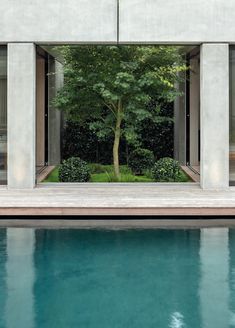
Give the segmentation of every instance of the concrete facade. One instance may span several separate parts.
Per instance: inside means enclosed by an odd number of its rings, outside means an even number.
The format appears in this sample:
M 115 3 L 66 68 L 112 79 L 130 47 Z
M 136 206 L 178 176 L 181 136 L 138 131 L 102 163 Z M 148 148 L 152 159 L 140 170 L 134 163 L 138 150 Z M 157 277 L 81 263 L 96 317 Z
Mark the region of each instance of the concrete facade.
M 173 0 L 125 0 L 52 0 L 48 1 L 44 0 L 20 0 L 0 0 L 2 15 L 0 22 L 0 42 L 68 43 L 101 42 L 114 42 L 118 39 L 122 42 L 132 42 L 188 43 L 192 44 L 206 42 L 235 42 L 235 29 L 234 20 L 235 4 L 233 0 Z
M 3 13 L 0 22 L 0 44 L 8 44 L 8 188 L 33 188 L 35 184 L 35 119 L 36 115 L 35 106 L 36 99 L 35 82 L 35 45 L 79 43 L 102 43 L 106 44 L 127 43 L 137 43 L 201 45 L 201 85 L 200 90 L 201 122 L 201 186 L 205 189 L 227 189 L 229 182 L 229 59 L 228 53 L 229 45 L 235 43 L 235 2 L 231 0 L 175 0 L 173 5 L 171 0 L 70 0 L 66 1 L 58 0 L 37 0 L 33 1 L 29 0 L 0 0 L 1 9 Z M 59 125 L 51 134 L 51 140 L 56 140 L 59 129 Z M 57 155 L 51 150 L 51 163 L 58 161 Z M 181 140 L 185 132 L 183 125 L 182 130 L 177 139 Z M 178 157 L 182 160 L 186 153 L 178 151 Z M 57 115 L 55 111 L 50 117 L 52 123 Z M 180 112 L 179 120 L 185 115 Z M 182 99 L 178 106 L 183 106 Z
M 61 0 L 37 0 L 33 1 L 29 0 L 1 0 L 0 3 L 2 15 L 0 22 L 0 42 L 33 42 L 45 44 L 46 43 L 61 43 L 108 42 L 116 42 L 117 36 L 117 0 L 69 0 L 65 1 Z
M 235 27 L 234 22 L 235 2 L 232 0 L 178 0 L 120 0 L 120 26 L 119 41 L 127 43 L 132 42 L 157 43 L 184 43 L 191 44 L 209 42 L 235 42 Z

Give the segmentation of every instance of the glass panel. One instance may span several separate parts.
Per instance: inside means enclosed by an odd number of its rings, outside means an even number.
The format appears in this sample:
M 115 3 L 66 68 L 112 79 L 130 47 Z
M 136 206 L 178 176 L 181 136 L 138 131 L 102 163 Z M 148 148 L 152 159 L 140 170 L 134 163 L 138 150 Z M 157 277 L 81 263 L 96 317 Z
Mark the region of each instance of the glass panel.
M 7 179 L 7 48 L 4 46 L 0 46 L 0 184 L 5 184 Z
M 230 112 L 229 116 L 230 130 L 230 136 L 229 134 L 230 140 L 230 151 L 229 155 L 230 163 L 230 179 L 231 183 L 235 183 L 235 47 L 230 47 Z

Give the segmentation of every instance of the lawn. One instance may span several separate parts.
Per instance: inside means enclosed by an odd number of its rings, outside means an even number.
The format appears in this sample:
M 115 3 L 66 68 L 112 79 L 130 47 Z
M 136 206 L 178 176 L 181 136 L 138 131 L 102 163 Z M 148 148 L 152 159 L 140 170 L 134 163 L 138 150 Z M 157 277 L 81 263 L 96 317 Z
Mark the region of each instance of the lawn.
M 137 176 L 132 173 L 130 169 L 127 165 L 121 165 L 120 167 L 121 175 L 121 179 L 117 180 L 114 175 L 113 165 L 104 165 L 92 163 L 93 164 L 89 164 L 91 175 L 90 183 L 91 182 L 101 183 L 104 182 L 153 182 L 155 181 L 151 178 L 150 174 Z M 59 167 L 57 166 L 43 182 L 59 182 L 58 173 L 58 171 Z M 189 177 L 182 171 L 181 172 L 180 178 L 175 182 L 187 182 L 191 181 Z

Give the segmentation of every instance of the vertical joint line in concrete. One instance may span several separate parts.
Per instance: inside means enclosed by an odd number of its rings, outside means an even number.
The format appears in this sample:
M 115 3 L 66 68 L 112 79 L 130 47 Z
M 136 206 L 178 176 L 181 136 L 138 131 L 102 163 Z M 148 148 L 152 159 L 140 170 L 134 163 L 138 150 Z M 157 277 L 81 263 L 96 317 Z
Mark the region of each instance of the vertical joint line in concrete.
M 119 23 L 120 13 L 119 10 L 120 12 L 119 5 L 119 0 L 117 0 L 117 44 L 119 44 Z

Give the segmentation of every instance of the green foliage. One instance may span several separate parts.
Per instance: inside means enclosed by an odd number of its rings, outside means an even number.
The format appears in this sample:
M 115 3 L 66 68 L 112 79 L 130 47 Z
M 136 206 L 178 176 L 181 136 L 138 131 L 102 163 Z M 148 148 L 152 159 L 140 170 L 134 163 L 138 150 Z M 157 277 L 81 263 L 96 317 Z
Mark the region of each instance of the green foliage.
M 154 180 L 158 182 L 175 182 L 179 180 L 180 180 L 181 170 L 179 163 L 175 160 L 171 158 L 162 158 L 155 163 L 153 168 L 152 173 Z
M 58 177 L 60 182 L 85 182 L 89 181 L 90 177 L 90 173 L 89 168 L 86 162 L 82 160 L 78 157 L 73 157 L 63 161 L 61 165 L 59 167 Z
M 192 182 L 192 181 L 189 177 L 189 175 L 188 177 L 182 169 L 181 168 L 179 175 L 176 179 L 175 182 Z
M 152 168 L 155 160 L 153 152 L 147 149 L 137 148 L 137 149 L 133 151 L 130 155 L 129 161 L 129 165 L 133 172 L 138 175 L 144 174 L 145 171 Z
M 64 127 L 62 139 L 62 158 L 67 159 L 71 157 L 79 157 L 88 162 L 99 161 L 99 158 L 95 158 L 97 157 L 98 144 L 98 140 L 96 134 L 92 132 L 89 128 L 88 123 L 83 124 L 79 124 L 78 122 L 67 121 Z
M 173 157 L 174 153 L 174 127 L 173 114 L 174 116 L 173 107 L 173 103 L 158 103 L 159 109 L 159 117 L 155 120 L 147 119 L 139 123 L 136 128 L 138 131 L 138 137 L 141 144 L 141 148 L 149 149 L 153 151 L 155 158 L 159 159 L 165 157 Z M 152 105 L 154 107 L 154 101 Z
M 99 182 L 97 183 L 106 182 L 153 182 L 152 170 L 147 170 L 144 175 L 140 176 L 136 176 L 132 174 L 130 168 L 124 165 L 120 167 L 121 171 L 121 177 L 119 181 L 115 176 L 112 165 L 103 165 L 92 163 L 93 164 L 88 164 L 91 174 L 90 182 Z M 50 182 L 59 182 L 59 172 L 58 174 L 59 169 L 57 166 L 43 182 L 49 183 Z M 190 181 L 187 175 L 181 170 L 178 177 L 176 178 L 175 182 L 186 182 Z
M 153 167 L 150 168 L 152 169 L 148 169 L 144 171 L 144 176 L 145 176 L 149 179 L 153 180 L 153 172 L 152 171 Z
M 177 47 L 151 46 L 101 46 L 87 45 L 85 46 L 65 46 L 62 51 L 65 61 L 65 81 L 63 89 L 58 94 L 55 101 L 56 107 L 64 111 L 67 119 L 79 122 L 81 124 L 89 121 L 89 127 L 99 140 L 103 140 L 108 136 L 113 138 L 116 134 L 116 139 L 121 137 L 125 138 L 128 144 L 135 147 L 139 146 L 137 125 L 144 120 L 149 120 L 157 123 L 159 114 L 158 102 L 172 102 L 179 93 L 175 87 L 176 82 L 180 80 L 178 72 L 186 70 L 186 68 Z M 149 109 L 149 104 L 152 103 L 152 98 L 157 105 Z M 115 133 L 120 129 L 121 134 Z
M 89 126 L 89 122 L 85 122 L 82 124 L 78 122 L 67 121 L 64 127 L 62 141 L 62 158 L 67 159 L 71 157 L 79 157 L 88 162 L 95 163 L 107 164 L 111 164 L 112 160 L 111 154 L 112 152 L 112 147 L 113 137 L 111 134 L 107 135 L 104 139 L 100 140 L 94 132 L 90 130 Z M 125 165 L 127 156 L 126 153 L 126 144 L 125 140 L 121 139 L 120 148 L 120 163 Z
M 91 174 L 98 174 L 103 173 L 105 172 L 104 165 L 97 163 L 90 163 L 88 164 L 90 169 Z M 105 166 L 108 167 L 108 165 Z M 107 169 L 108 171 L 108 168 Z
M 152 178 L 144 175 L 142 176 L 136 176 L 132 174 L 131 170 L 128 166 L 124 165 L 120 166 L 121 173 L 121 177 L 119 181 L 116 177 L 115 177 L 113 165 L 102 165 L 94 163 L 90 163 L 88 164 L 90 175 L 90 182 L 99 182 L 97 183 L 104 182 L 153 182 Z M 50 182 L 59 182 L 59 167 L 56 167 L 50 174 L 43 182 L 49 183 Z

